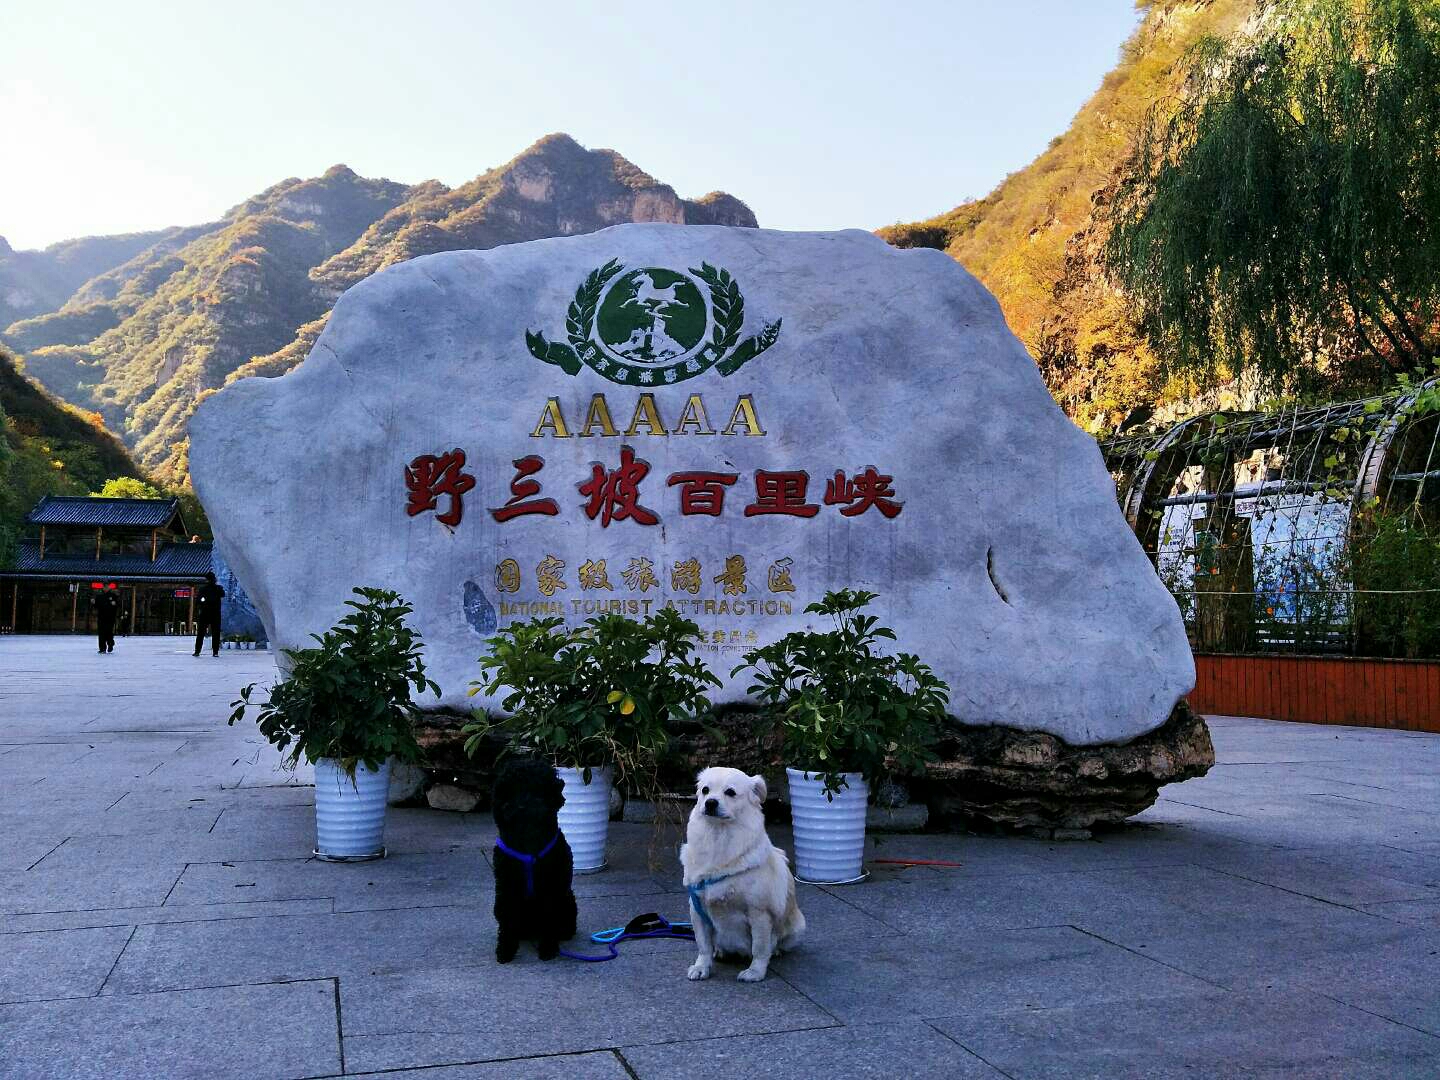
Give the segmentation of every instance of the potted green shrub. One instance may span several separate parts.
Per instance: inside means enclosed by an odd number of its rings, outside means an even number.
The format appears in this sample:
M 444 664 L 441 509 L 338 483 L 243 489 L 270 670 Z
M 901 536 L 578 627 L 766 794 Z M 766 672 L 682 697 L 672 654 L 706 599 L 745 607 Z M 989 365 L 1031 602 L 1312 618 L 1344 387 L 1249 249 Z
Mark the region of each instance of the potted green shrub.
M 486 642 L 491 651 L 480 660 L 483 678 L 472 684 L 470 694 L 508 691 L 499 703 L 506 714 L 497 718 L 477 711 L 476 722 L 466 726 L 468 752 L 473 753 L 480 741 L 493 732 L 507 736 L 507 748 L 537 753 L 552 762 L 566 788 L 559 823 L 573 854 L 576 873 L 603 870 L 611 787 L 617 779 L 632 785 L 653 774 L 656 757 L 668 742 L 667 721 L 695 716 L 709 708 L 705 687 L 721 683 L 693 653 L 701 636 L 700 627 L 668 608 L 639 621 L 616 614 L 601 615 L 570 631 L 559 618 L 540 618 L 507 626 Z
M 382 857 L 385 810 L 392 759 L 414 764 L 421 756 L 410 724 L 414 713 L 411 691 L 440 693 L 437 685 L 425 676 L 420 638 L 403 620 L 414 609 L 393 591 L 356 587 L 357 600 L 344 602 L 354 610 L 316 640 L 317 647 L 283 651 L 290 668 L 288 676 L 270 687 L 267 700 L 252 703 L 253 683 L 241 690 L 228 723 L 235 724 L 253 703 L 260 732 L 285 755 L 285 764 L 293 768 L 303 757 L 315 766 L 317 857 L 338 862 Z
M 930 761 L 949 698 L 949 688 L 914 654 L 885 655 L 878 650 L 881 639 L 895 640 L 893 632 L 862 611 L 878 594 L 848 589 L 830 593 L 804 611 L 833 618 L 835 628 L 821 632 L 796 631 L 771 644 L 749 651 L 731 675 L 752 670 L 754 681 L 747 691 L 768 707 L 781 732 L 791 800 L 797 879 L 814 883 L 844 883 L 862 879 L 866 816 L 870 788 L 887 775 L 919 772 Z

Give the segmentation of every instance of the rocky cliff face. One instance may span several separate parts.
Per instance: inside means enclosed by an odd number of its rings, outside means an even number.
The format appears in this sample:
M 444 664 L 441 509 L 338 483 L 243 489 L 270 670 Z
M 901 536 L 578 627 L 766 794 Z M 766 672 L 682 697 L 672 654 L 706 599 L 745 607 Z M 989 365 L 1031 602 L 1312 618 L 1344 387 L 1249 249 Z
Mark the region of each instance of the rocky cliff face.
M 48 268 L 65 261 L 46 252 L 0 253 L 0 336 L 25 354 L 28 371 L 55 394 L 81 407 L 98 411 L 162 480 L 182 480 L 188 468 L 185 426 L 199 399 L 231 379 L 251 374 L 280 375 L 302 361 L 339 293 L 380 268 L 424 254 L 593 231 L 619 222 L 654 221 L 756 226 L 755 217 L 740 200 L 719 192 L 688 201 L 611 150 L 587 150 L 566 135 L 551 135 L 507 163 L 453 190 L 435 181 L 412 186 L 360 177 L 342 164 L 311 180 L 287 179 L 235 207 L 216 223 L 127 238 L 98 238 L 67 254 L 67 265 L 79 268 L 86 253 L 91 274 L 62 276 Z M 5 307 L 6 285 L 19 303 Z
M 312 277 L 332 299 L 356 282 L 385 267 L 417 256 L 452 250 L 483 249 L 540 238 L 580 234 L 627 222 L 655 222 L 757 226 L 755 216 L 743 202 L 719 191 L 694 201 L 680 198 L 673 189 L 649 176 L 613 150 L 587 150 L 565 134 L 554 134 L 539 141 L 512 161 L 450 191 L 437 184 L 423 185 L 412 197 L 370 226 L 356 242 L 318 267 Z

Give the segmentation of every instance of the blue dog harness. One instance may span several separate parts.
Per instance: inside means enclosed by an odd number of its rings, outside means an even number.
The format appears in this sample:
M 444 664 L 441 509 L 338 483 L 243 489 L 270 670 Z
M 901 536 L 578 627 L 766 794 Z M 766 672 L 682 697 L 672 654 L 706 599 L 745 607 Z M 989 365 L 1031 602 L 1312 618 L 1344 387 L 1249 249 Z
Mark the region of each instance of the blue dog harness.
M 532 898 L 535 894 L 534 883 L 534 867 L 536 863 L 550 853 L 561 837 L 561 832 L 557 831 L 555 837 L 539 852 L 533 855 L 517 851 L 512 848 L 497 834 L 496 843 L 497 849 L 522 863 L 525 869 L 525 888 L 527 898 Z
M 705 879 L 686 886 L 691 903 L 703 924 L 710 933 L 715 933 L 715 925 L 701 896 L 701 892 L 706 889 L 736 876 L 743 871 L 737 871 Z

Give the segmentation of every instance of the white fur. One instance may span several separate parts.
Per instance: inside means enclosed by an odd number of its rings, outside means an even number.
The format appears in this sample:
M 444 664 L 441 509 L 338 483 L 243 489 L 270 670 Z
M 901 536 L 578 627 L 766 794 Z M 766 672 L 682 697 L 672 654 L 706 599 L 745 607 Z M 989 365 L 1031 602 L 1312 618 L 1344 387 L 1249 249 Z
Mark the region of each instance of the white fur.
M 806 923 L 796 903 L 795 884 L 784 852 L 772 845 L 765 831 L 762 806 L 767 793 L 764 780 L 735 769 L 710 767 L 697 777 L 696 804 L 690 815 L 686 841 L 680 853 L 686 886 L 710 879 L 726 878 L 702 891 L 701 897 L 715 928 L 713 935 L 691 901 L 691 914 L 699 955 L 686 973 L 691 980 L 709 978 L 716 953 L 749 955 L 751 964 L 738 975 L 739 981 L 759 981 L 765 977 L 772 955 L 791 948 L 801 939 Z M 715 797 L 720 816 L 706 814 L 706 800 Z

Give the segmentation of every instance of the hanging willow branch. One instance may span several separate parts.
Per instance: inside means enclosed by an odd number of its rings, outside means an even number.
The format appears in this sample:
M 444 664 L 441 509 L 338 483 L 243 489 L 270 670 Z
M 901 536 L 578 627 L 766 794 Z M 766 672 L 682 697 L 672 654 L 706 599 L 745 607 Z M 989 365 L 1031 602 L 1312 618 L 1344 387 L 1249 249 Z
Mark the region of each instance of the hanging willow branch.
M 1108 209 L 1110 232 L 1104 259 L 1108 275 L 1128 294 L 1138 326 L 1149 336 L 1168 373 L 1207 382 L 1249 371 L 1269 390 L 1302 391 L 1323 386 L 1343 364 L 1358 362 L 1363 379 L 1432 365 L 1440 345 L 1440 2 L 1428 0 L 1286 0 L 1266 7 L 1253 33 L 1226 41 L 1204 39 L 1186 57 L 1184 98 L 1153 110 L 1138 136 Z

